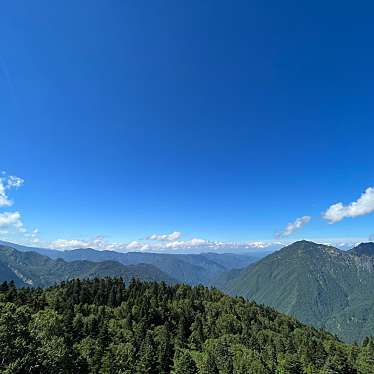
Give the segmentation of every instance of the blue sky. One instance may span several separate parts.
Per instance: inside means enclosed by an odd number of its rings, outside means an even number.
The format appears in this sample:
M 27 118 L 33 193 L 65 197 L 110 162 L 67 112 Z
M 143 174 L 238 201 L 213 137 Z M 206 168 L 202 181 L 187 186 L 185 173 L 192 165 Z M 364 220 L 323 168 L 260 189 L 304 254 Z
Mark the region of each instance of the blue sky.
M 0 18 L 0 140 L 3 195 L 15 203 L 0 206 L 0 229 L 2 239 L 46 245 L 51 243 L 90 244 L 99 236 L 102 248 L 116 242 L 122 249 L 134 242 L 162 246 L 176 242 L 186 247 L 192 239 L 224 243 L 291 240 L 303 238 L 323 240 L 367 239 L 374 232 L 373 193 L 369 190 L 358 204 L 349 207 L 373 184 L 374 144 L 373 82 L 374 51 L 372 45 L 374 8 L 336 2 L 252 1 L 67 1 L 61 2 L 16 0 L 3 5 Z M 345 205 L 329 211 L 332 224 L 321 216 L 331 205 L 339 202 Z M 22 186 L 6 186 L 10 175 L 24 179 Z M 7 223 L 13 212 L 18 212 L 23 226 Z M 170 239 L 144 240 L 153 234 L 158 236 L 181 232 Z

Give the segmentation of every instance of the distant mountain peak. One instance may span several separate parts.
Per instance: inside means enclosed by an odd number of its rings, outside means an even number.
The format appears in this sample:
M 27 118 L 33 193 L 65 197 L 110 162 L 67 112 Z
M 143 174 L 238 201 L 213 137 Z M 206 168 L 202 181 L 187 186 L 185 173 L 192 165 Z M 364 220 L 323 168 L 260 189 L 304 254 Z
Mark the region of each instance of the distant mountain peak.
M 300 240 L 293 243 L 291 244 L 299 244 L 314 245 L 320 245 L 312 241 L 310 241 L 303 239 L 304 240 Z
M 367 242 L 365 243 L 361 243 L 347 252 L 354 254 L 358 256 L 367 256 L 371 257 L 372 255 L 374 258 L 374 242 Z
M 310 241 L 305 240 L 301 240 L 293 243 L 283 248 L 279 251 L 274 253 L 290 253 L 295 252 L 312 253 L 312 252 L 319 253 L 317 252 L 324 253 L 334 254 L 336 255 L 341 253 L 342 251 L 330 245 L 323 244 L 317 243 Z
M 292 248 L 296 247 L 298 248 L 302 247 L 311 248 L 318 248 L 325 245 L 321 244 L 319 244 L 312 241 L 304 240 L 301 240 L 294 242 L 283 248 Z
M 372 325 L 367 325 L 366 310 L 374 310 L 374 303 L 372 299 L 372 291 L 374 287 L 374 243 L 359 246 L 355 250 L 359 253 L 366 249 L 365 256 L 356 255 L 354 251 L 343 251 L 328 245 L 302 240 L 283 248 L 241 271 L 229 274 L 223 287 L 227 293 L 237 296 L 242 296 L 262 304 L 268 305 L 284 313 L 295 316 L 304 322 L 319 327 L 325 327 L 342 338 L 350 341 L 362 339 L 366 335 L 371 335 L 373 331 Z

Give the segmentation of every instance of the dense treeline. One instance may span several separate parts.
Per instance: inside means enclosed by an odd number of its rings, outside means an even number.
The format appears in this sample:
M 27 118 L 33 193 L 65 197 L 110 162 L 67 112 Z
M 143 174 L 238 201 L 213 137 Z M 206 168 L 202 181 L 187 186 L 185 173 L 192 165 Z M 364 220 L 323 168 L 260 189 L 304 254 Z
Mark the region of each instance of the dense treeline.
M 163 283 L 142 283 L 134 280 L 126 287 L 121 279 L 95 279 L 82 281 L 75 280 L 47 289 L 16 288 L 12 283 L 0 284 L 0 373 L 72 373 L 129 374 L 188 374 L 198 373 L 202 374 L 287 373 L 374 373 L 374 341 L 367 338 L 362 346 L 344 344 L 329 334 L 306 326 L 291 318 L 276 312 L 272 309 L 250 303 L 241 298 L 231 298 L 214 289 L 210 290 L 204 287 L 168 286 Z

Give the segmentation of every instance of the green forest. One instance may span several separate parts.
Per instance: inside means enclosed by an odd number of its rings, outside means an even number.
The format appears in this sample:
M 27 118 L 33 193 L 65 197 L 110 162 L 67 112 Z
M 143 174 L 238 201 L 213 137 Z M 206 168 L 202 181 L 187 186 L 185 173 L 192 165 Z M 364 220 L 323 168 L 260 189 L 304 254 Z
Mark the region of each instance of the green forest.
M 46 289 L 36 288 L 17 288 L 13 282 L 3 282 L 0 287 L 0 373 L 54 373 L 141 374 L 237 374 L 254 373 L 258 374 L 275 373 L 350 373 L 365 374 L 374 373 L 374 339 L 366 338 L 362 345 L 344 343 L 329 333 L 305 325 L 268 307 L 262 306 L 239 297 L 230 297 L 217 290 L 201 286 L 174 285 L 170 286 L 163 283 L 133 281 L 125 285 L 121 278 L 99 278 L 88 280 L 72 280 Z

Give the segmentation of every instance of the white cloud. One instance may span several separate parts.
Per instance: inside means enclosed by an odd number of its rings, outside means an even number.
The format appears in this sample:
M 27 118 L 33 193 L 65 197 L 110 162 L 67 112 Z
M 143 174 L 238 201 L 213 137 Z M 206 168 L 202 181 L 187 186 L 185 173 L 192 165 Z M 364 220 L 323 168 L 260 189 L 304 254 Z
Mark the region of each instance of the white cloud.
M 0 207 L 11 206 L 12 204 L 12 202 L 8 197 L 6 193 L 6 189 L 4 185 L 3 181 L 0 177 Z
M 2 173 L 3 177 L 0 177 L 0 207 L 12 206 L 13 202 L 13 201 L 9 199 L 7 192 L 8 190 L 13 189 L 17 189 L 23 185 L 24 181 L 23 179 L 15 176 L 10 176 L 6 177 L 4 173 L 5 172 Z
M 368 214 L 374 211 L 374 187 L 368 187 L 357 200 L 347 205 L 342 205 L 344 204 L 340 202 L 332 205 L 323 213 L 323 218 L 331 224 L 338 222 L 348 217 L 355 217 Z
M 58 249 L 69 249 L 86 248 L 90 248 L 105 249 L 105 246 L 106 242 L 105 242 L 103 237 L 102 236 L 98 236 L 91 240 L 73 239 L 60 239 L 50 242 L 49 245 L 51 248 Z
M 128 243 L 124 242 L 110 242 L 105 240 L 103 236 L 99 235 L 92 239 L 60 239 L 44 244 L 47 246 L 54 249 L 65 250 L 71 249 L 88 248 L 92 248 L 100 250 L 114 250 L 121 251 L 127 250 L 131 251 L 136 250 L 144 250 L 148 249 L 148 244 L 138 241 L 133 241 Z
M 76 248 L 85 248 L 89 247 L 89 243 L 83 240 L 75 239 L 68 240 L 66 239 L 58 239 L 50 243 L 50 246 L 55 249 L 59 249 Z
M 144 244 L 140 243 L 142 242 L 135 241 L 133 241 L 129 243 L 126 247 L 126 249 L 130 250 L 134 250 L 141 249 Z
M 279 242 L 272 242 L 254 241 L 256 242 L 251 242 L 247 243 L 249 247 L 253 248 L 260 249 L 268 248 L 275 245 L 283 245 L 283 243 Z
M 13 205 L 13 201 L 9 198 L 8 193 L 11 189 L 18 189 L 24 184 L 24 180 L 22 178 L 12 175 L 8 176 L 6 172 L 2 171 L 0 174 L 0 207 L 8 207 Z M 17 211 L 13 212 L 6 212 L 0 213 L 0 227 L 5 227 L 5 230 L 2 229 L 2 235 L 6 235 L 14 233 L 15 230 L 20 233 L 25 234 L 27 231 L 23 224 L 21 220 L 21 214 Z
M 288 223 L 285 229 L 279 233 L 278 232 L 277 237 L 287 237 L 294 233 L 295 231 L 299 229 L 306 224 L 311 221 L 311 217 L 309 216 L 302 216 L 304 217 L 297 218 L 294 222 Z
M 164 234 L 158 235 L 160 234 L 154 234 L 148 237 L 147 239 L 151 240 L 162 241 L 175 241 L 179 239 L 181 237 L 182 233 L 178 231 L 176 231 L 169 234 Z
M 21 220 L 21 214 L 17 211 L 15 212 L 8 212 L 0 213 L 0 227 L 14 227 L 19 230 L 23 229 L 23 224 Z
M 7 179 L 6 187 L 7 189 L 16 188 L 16 189 L 21 187 L 24 183 L 24 181 L 22 178 L 15 176 L 9 176 Z
M 164 248 L 173 249 L 177 249 L 184 248 L 182 249 L 198 247 L 209 245 L 210 242 L 206 240 L 198 238 L 194 238 L 190 240 L 178 241 L 174 241 L 166 244 L 161 247 Z

